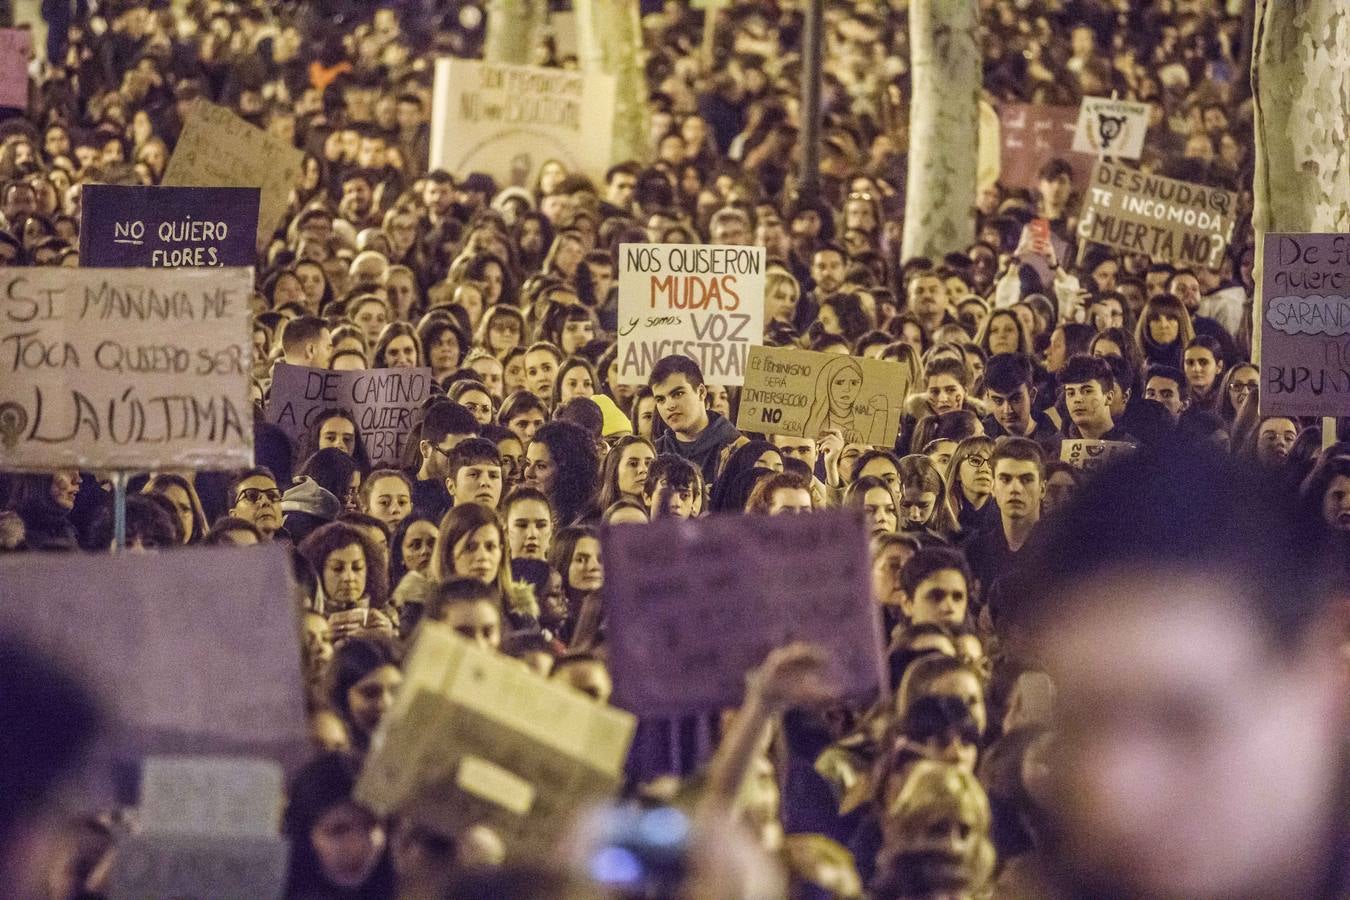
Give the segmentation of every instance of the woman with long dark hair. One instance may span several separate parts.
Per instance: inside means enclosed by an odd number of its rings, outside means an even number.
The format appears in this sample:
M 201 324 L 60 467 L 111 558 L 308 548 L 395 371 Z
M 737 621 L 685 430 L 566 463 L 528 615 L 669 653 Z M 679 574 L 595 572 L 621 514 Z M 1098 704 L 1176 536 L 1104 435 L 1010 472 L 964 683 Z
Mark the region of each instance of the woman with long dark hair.
M 388 852 L 385 824 L 352 798 L 361 765 L 357 759 L 341 753 L 326 753 L 313 760 L 298 772 L 289 787 L 283 830 L 290 844 L 286 900 L 383 900 L 394 895 L 394 876 Z
M 593 505 L 599 480 L 599 460 L 595 444 L 582 428 L 571 423 L 558 421 L 546 424 L 538 430 L 526 450 L 525 483 L 543 492 L 549 499 L 560 523 L 573 524 L 598 514 Z

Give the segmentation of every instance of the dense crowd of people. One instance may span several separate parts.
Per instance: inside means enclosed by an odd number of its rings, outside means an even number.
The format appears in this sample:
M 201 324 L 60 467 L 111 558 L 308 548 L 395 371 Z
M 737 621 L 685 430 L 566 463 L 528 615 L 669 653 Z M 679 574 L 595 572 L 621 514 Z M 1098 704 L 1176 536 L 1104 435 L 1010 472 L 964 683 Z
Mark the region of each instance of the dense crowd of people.
M 79 266 L 80 190 L 87 183 L 158 184 L 192 101 L 205 97 L 305 152 L 301 178 L 257 262 L 253 326 L 256 466 L 241 472 L 145 472 L 126 501 L 127 548 L 168 553 L 181 545 L 287 543 L 301 587 L 305 689 L 315 757 L 290 783 L 283 831 L 292 842 L 287 898 L 572 897 L 606 884 L 620 896 L 835 897 L 1350 897 L 1344 608 L 1350 505 L 1350 443 L 1324 442 L 1320 422 L 1260 413 L 1261 369 L 1253 357 L 1252 108 L 1241 19 L 1214 3 L 1179 0 L 981 0 L 986 99 L 1059 105 L 1111 94 L 1152 104 L 1142 169 L 1238 192 L 1242 215 L 1218 266 L 1192 269 L 1079 241 L 1076 220 L 1085 186 L 1062 158 L 1039 159 L 1035 184 L 981 184 L 970 243 L 939 258 L 901 258 L 911 77 L 906 2 L 827 2 L 819 197 L 798 194 L 802 14 L 794 5 L 743 0 L 720 8 L 709 57 L 702 56 L 703 13 L 679 2 L 641 3 L 651 135 L 645 159 L 616 161 L 601 184 L 549 160 L 526 186 L 497 185 L 489 175 L 429 170 L 432 53 L 479 53 L 486 24 L 473 4 L 190 0 L 179 6 L 105 0 L 73 8 L 57 0 L 26 113 L 0 121 L 0 266 Z M 832 691 L 833 662 L 809 646 L 779 647 L 751 677 L 736 715 L 640 720 L 617 810 L 681 809 L 699 829 L 678 861 L 578 873 L 514 856 L 488 828 L 443 834 L 365 811 L 351 795 L 421 621 L 435 621 L 603 704 L 609 696 L 604 529 L 672 517 L 797 514 L 856 507 L 871 536 L 873 594 L 884 622 L 889 688 L 870 705 L 840 704 Z M 764 343 L 898 362 L 914 384 L 894 446 L 867 446 L 837 427 L 800 437 L 737 430 L 738 388 L 709 383 L 691 358 L 664 357 L 641 386 L 618 383 L 617 247 L 632 242 L 757 244 L 768 252 Z M 429 367 L 437 385 L 396 466 L 373 467 L 353 411 L 334 406 L 294 442 L 262 416 L 276 363 L 335 370 Z M 114 531 L 107 472 L 0 475 L 0 549 L 106 553 Z M 63 839 L 36 857 L 43 898 L 97 895 L 123 824 L 104 815 L 61 822 Z M 0 870 L 63 755 L 52 751 L 32 770 L 0 771 Z M 1100 469 L 1060 460 L 1064 441 L 1081 439 L 1133 446 L 1135 452 Z M 78 688 L 51 674 L 15 688 L 76 710 L 62 727 L 88 720 Z M 531 62 L 576 68 L 549 36 Z M 22 671 L 27 651 L 0 641 L 0 655 Z M 34 734 L 56 711 L 23 711 Z M 0 757 L 23 742 L 0 732 Z M 722 857 L 763 860 L 751 873 Z

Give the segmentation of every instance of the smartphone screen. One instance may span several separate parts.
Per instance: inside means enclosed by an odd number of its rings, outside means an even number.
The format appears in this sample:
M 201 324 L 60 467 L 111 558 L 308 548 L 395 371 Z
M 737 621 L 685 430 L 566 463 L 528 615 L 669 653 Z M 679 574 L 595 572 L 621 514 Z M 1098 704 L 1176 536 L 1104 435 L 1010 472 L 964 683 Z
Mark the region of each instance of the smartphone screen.
M 1050 222 L 1042 217 L 1031 221 L 1028 225 L 1032 242 L 1032 250 L 1039 255 L 1048 257 L 1051 251 L 1050 238 Z

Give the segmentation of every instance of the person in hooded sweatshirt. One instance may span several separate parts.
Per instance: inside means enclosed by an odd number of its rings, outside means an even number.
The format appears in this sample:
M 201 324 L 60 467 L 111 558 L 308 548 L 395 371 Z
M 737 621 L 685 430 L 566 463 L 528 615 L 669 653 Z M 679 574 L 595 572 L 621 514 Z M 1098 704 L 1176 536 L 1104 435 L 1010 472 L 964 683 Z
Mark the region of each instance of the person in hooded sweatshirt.
M 658 454 L 676 454 L 701 468 L 706 484 L 715 482 L 721 450 L 741 436 L 733 424 L 720 414 L 706 408 L 707 390 L 700 366 L 691 357 L 672 355 L 660 359 L 652 370 L 649 381 L 659 416 L 667 429 L 654 440 Z
M 283 527 L 297 545 L 315 529 L 334 520 L 343 512 L 348 500 L 359 487 L 360 470 L 354 460 L 339 448 L 325 448 L 314 453 L 303 464 L 294 484 L 282 497 Z
M 50 474 L 16 475 L 8 506 L 22 518 L 26 535 L 26 546 L 29 550 L 46 551 L 73 551 L 79 549 L 76 530 L 70 518 L 81 484 L 80 474 L 72 470 L 63 470 Z

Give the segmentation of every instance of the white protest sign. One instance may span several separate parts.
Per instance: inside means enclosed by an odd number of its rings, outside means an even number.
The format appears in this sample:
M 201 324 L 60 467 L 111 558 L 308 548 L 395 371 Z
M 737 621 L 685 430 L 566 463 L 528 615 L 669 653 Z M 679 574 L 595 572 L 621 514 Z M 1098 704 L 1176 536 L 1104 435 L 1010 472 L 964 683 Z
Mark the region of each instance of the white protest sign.
M 532 187 L 544 163 L 559 160 L 569 173 L 581 173 L 600 184 L 611 161 L 616 88 L 615 77 L 597 72 L 584 73 L 553 68 L 498 64 L 455 58 L 440 58 L 436 60 L 430 150 L 430 169 L 445 169 L 459 178 L 478 171 L 492 176 L 500 189 L 509 186 Z
M 310 753 L 306 721 L 299 631 L 289 552 L 284 546 L 268 544 L 251 547 L 191 547 L 150 554 L 0 555 L 0 619 L 7 628 L 63 662 L 97 692 L 109 719 L 108 733 L 81 774 L 83 796 L 92 803 L 133 801 L 124 778 L 151 756 L 211 755 L 270 759 L 290 770 L 303 763 Z M 155 800 L 157 808 L 172 807 L 178 800 Z
M 744 382 L 749 347 L 763 344 L 766 249 L 732 245 L 624 244 L 619 247 L 618 306 L 618 345 L 619 383 L 643 386 L 656 362 L 668 355 L 687 355 L 699 363 L 706 382 L 721 386 L 739 386 Z
M 140 790 L 139 821 L 149 831 L 245 836 L 274 836 L 278 829 L 281 801 L 284 795 L 284 774 L 280 766 L 271 760 L 210 756 L 152 756 L 145 760 Z
M 1097 97 L 1085 97 L 1081 105 L 1072 150 L 1081 153 L 1135 160 L 1141 156 L 1149 123 L 1150 104 Z
M 1061 445 L 1061 460 L 1078 469 L 1090 472 L 1103 467 L 1115 459 L 1134 451 L 1134 445 L 1127 442 L 1086 439 L 1065 439 Z
M 13 268 L 0 270 L 0 469 L 49 469 L 58 468 L 149 470 L 161 468 L 239 469 L 253 464 L 253 428 L 249 386 L 252 360 L 250 295 L 254 286 L 250 268 L 144 269 Z
M 227 836 L 148 832 L 129 835 L 118 841 L 109 880 L 108 900 L 146 900 L 150 898 L 170 898 L 182 900 L 279 900 L 284 892 L 289 853 L 287 840 L 277 836 Z

